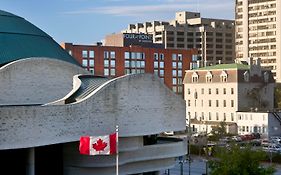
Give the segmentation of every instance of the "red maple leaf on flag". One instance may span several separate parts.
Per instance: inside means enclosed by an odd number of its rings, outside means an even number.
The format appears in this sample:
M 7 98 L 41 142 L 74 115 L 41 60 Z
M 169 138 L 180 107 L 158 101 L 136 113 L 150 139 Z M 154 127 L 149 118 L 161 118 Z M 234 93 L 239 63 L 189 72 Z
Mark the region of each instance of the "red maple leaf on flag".
M 102 139 L 98 139 L 96 143 L 93 144 L 93 148 L 97 151 L 105 151 L 103 150 L 107 147 L 107 143 L 105 141 L 104 143 Z

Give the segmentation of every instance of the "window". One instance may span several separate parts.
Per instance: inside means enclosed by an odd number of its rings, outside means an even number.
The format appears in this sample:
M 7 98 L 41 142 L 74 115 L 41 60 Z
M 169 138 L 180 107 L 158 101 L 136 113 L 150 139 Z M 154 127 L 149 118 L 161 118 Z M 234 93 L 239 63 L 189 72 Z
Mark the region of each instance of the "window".
M 182 70 L 178 70 L 178 77 L 182 77 Z
M 209 107 L 213 106 L 211 105 L 212 103 L 210 99 L 209 102 Z
M 177 62 L 172 62 L 172 66 L 173 68 L 177 68 Z
M 206 81 L 207 83 L 211 83 L 212 81 L 212 76 L 211 72 L 208 72 L 206 75 Z
M 178 86 L 178 93 L 182 93 L 182 86 Z M 196 104 L 195 103 L 195 105 L 196 105 Z
M 216 119 L 218 122 L 219 118 L 219 114 L 220 113 L 216 112 Z
M 224 119 L 222 120 L 226 121 L 226 113 L 224 113 Z
M 94 68 L 91 68 L 89 69 L 90 73 L 94 74 Z
M 87 67 L 88 65 L 88 60 L 87 59 L 83 59 L 82 61 L 82 65 L 83 67 Z
M 187 106 L 191 106 L 190 100 L 187 101 Z
M 110 53 L 110 57 L 111 59 L 115 59 L 115 51 L 111 51 Z
M 109 60 L 104 60 L 104 67 L 109 67 Z
M 223 88 L 223 94 L 226 94 L 226 88 Z
M 212 120 L 211 113 L 210 111 L 209 114 L 209 120 Z
M 160 70 L 159 74 L 160 72 L 160 76 L 164 76 L 164 70 Z
M 92 59 L 90 60 L 89 61 L 89 65 L 90 67 L 94 67 L 94 60 Z
M 104 69 L 104 76 L 109 76 L 109 69 Z
M 204 112 L 202 112 L 201 115 L 201 119 L 204 120 Z
M 208 94 L 211 94 L 211 88 L 208 89 Z
M 231 100 L 231 107 L 234 107 L 234 100 Z
M 226 107 L 226 100 L 223 100 L 223 107 Z
M 216 94 L 219 94 L 219 90 L 220 89 L 216 88 Z
M 113 67 L 117 66 L 115 64 L 115 60 L 111 60 L 110 62 L 110 66 Z
M 224 71 L 223 70 L 220 76 L 221 82 L 227 82 L 227 73 Z
M 182 69 L 182 62 L 178 62 L 178 69 Z
M 111 76 L 115 76 L 116 75 L 115 70 L 116 69 L 110 69 L 110 72 Z
M 177 79 L 175 78 L 173 78 L 173 85 L 176 85 L 177 83 Z
M 192 77 L 192 83 L 197 83 L 198 81 L 198 74 L 195 72 L 193 72 Z M 204 94 L 204 89 L 203 92 Z M 202 92 L 202 91 L 201 90 L 201 92 Z
M 188 87 L 187 92 L 187 94 L 190 95 L 190 89 Z
M 130 61 L 125 61 L 125 68 L 129 68 L 130 66 Z
M 172 60 L 177 60 L 177 54 L 172 54 Z
M 158 68 L 158 62 L 154 61 L 154 68 Z
M 94 52 L 95 51 L 91 50 L 89 52 L 89 58 L 94 58 Z
M 231 113 L 231 121 L 234 121 L 234 113 Z
M 204 94 L 204 88 L 201 88 L 201 94 Z
M 219 107 L 219 100 L 216 100 L 216 107 Z
M 88 51 L 87 50 L 83 50 L 82 53 L 82 58 L 87 58 L 88 56 Z
M 178 60 L 181 61 L 182 61 L 182 57 L 183 59 L 182 54 L 178 54 Z
M 158 53 L 154 53 L 154 60 L 158 60 Z
M 164 62 L 160 62 L 160 66 L 158 67 L 163 68 L 164 68 Z
M 164 61 L 164 54 L 162 53 L 160 53 L 160 60 L 163 61 Z
M 104 51 L 104 58 L 109 58 L 109 52 L 108 51 Z
M 145 66 L 145 61 L 141 61 L 141 68 L 144 68 Z
M 176 77 L 177 76 L 177 72 L 178 71 L 174 70 L 172 72 L 173 77 Z
M 234 88 L 231 88 L 231 94 L 234 94 Z
M 130 59 L 130 53 L 129 52 L 125 52 L 125 59 Z

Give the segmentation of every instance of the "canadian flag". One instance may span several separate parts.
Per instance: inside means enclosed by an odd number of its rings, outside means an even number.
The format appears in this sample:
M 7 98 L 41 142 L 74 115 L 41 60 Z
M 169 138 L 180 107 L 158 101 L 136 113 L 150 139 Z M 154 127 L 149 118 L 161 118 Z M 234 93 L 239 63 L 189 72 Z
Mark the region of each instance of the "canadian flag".
M 103 136 L 83 136 L 80 138 L 80 142 L 79 149 L 81 154 L 92 155 L 105 155 L 116 154 L 116 152 L 117 138 L 116 140 L 117 134 L 116 133 L 112 134 Z

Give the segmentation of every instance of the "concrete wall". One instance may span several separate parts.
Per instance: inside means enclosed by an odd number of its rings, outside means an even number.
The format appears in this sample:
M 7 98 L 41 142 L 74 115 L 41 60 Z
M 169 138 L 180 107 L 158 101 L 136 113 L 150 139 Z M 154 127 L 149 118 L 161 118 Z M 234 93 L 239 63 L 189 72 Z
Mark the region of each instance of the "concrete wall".
M 75 65 L 66 62 L 53 59 L 43 58 L 27 58 L 10 63 L 0 68 L 0 89 L 3 91 L 0 95 L 0 105 L 11 105 L 34 104 L 42 104 L 59 99 L 66 95 L 72 88 L 72 80 L 74 75 L 83 73 L 87 73 L 85 70 Z
M 166 131 L 174 131 L 185 130 L 185 103 L 183 99 L 172 92 L 156 77 L 150 74 L 139 74 L 117 79 L 106 86 L 89 98 L 79 103 L 67 105 L 27 106 L 4 106 L 0 107 L 1 124 L 0 129 L 0 149 L 10 149 L 30 147 L 75 141 L 78 141 L 81 135 L 104 135 L 115 131 L 115 125 L 118 124 L 120 129 L 120 137 L 140 136 L 160 133 Z

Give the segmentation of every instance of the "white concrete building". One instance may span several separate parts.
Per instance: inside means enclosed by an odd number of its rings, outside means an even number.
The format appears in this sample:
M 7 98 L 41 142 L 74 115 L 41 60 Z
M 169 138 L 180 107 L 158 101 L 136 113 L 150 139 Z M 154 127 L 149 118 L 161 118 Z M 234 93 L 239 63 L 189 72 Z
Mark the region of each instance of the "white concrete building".
M 280 136 L 281 134 L 281 126 L 280 128 L 281 122 L 281 113 L 272 111 L 270 112 L 255 111 L 245 112 L 239 112 L 241 111 L 237 112 L 237 116 L 238 134 L 244 135 L 245 134 L 256 133 L 260 133 L 261 137 L 268 138 L 272 136 Z
M 256 60 L 255 63 L 251 58 L 249 64 L 224 64 L 200 68 L 186 71 L 184 82 L 184 90 L 185 94 L 184 97 L 186 101 L 187 119 L 191 119 L 191 126 L 194 132 L 210 132 L 214 126 L 218 126 L 219 122 L 224 121 L 227 123 L 229 132 L 237 133 L 237 127 L 235 127 L 237 120 L 236 112 L 241 110 L 245 111 L 250 110 L 255 108 L 267 110 L 273 108 L 274 80 L 270 71 L 262 70 L 260 64 L 260 59 Z
M 208 65 L 212 65 L 220 63 L 233 63 L 235 58 L 235 29 L 233 20 L 216 19 L 206 18 L 202 18 L 199 13 L 183 11 L 184 12 L 177 12 L 174 19 L 169 22 L 165 21 L 158 21 L 148 22 L 133 24 L 129 24 L 128 28 L 122 31 L 122 33 L 138 33 L 153 34 L 153 42 L 165 45 L 165 48 L 190 49 L 193 48 L 197 48 L 198 50 L 199 59 L 201 59 Z
M 273 72 L 274 76 L 279 83 L 281 80 L 281 27 L 281 0 L 236 0 L 236 4 L 235 11 L 236 15 L 235 19 L 236 27 L 235 31 L 236 35 L 236 55 L 237 59 L 241 59 L 249 57 L 257 57 L 261 58 L 261 63 L 262 67 L 267 68 Z
M 181 139 L 158 137 L 161 133 L 169 131 L 180 131 L 185 130 L 185 104 L 183 99 L 175 94 L 164 85 L 157 76 L 150 74 L 140 74 L 123 76 L 115 79 L 111 79 L 89 75 L 87 71 L 77 65 L 73 57 L 69 55 L 49 36 L 33 25 L 22 18 L 4 11 L 0 11 L 0 23 L 6 26 L 0 28 L 0 87 L 1 91 L 0 98 L 0 157 L 1 171 L 11 174 L 46 175 L 56 174 L 73 175 L 87 175 L 91 174 L 104 175 L 110 175 L 115 174 L 115 155 L 107 156 L 88 156 L 79 154 L 79 138 L 84 135 L 95 136 L 106 135 L 115 132 L 115 126 L 119 125 L 119 175 L 147 173 L 156 174 L 161 170 L 173 167 L 175 163 L 175 158 L 187 154 L 187 142 Z

